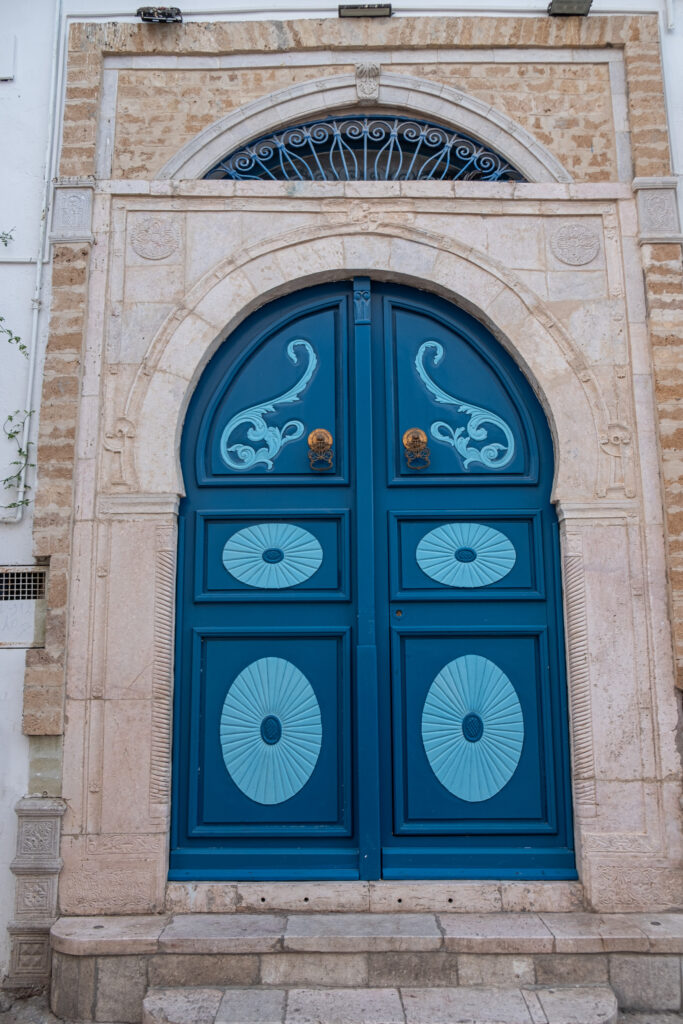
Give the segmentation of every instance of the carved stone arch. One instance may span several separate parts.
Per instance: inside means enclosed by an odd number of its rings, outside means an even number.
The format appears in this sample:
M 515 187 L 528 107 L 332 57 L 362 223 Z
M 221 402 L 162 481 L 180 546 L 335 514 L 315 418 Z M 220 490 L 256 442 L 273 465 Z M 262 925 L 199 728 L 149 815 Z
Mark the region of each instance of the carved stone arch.
M 184 493 L 179 460 L 179 444 L 186 408 L 199 376 L 221 342 L 252 310 L 285 293 L 317 283 L 361 274 L 412 284 L 435 292 L 476 316 L 494 333 L 527 375 L 548 416 L 557 456 L 553 500 L 594 501 L 602 460 L 599 438 L 608 418 L 601 394 L 576 345 L 535 294 L 503 265 L 436 233 L 393 224 L 382 225 L 372 236 L 359 230 L 355 222 L 312 233 L 309 227 L 294 230 L 245 253 L 242 261 L 225 260 L 198 282 L 154 338 L 129 393 L 124 416 L 136 424 L 135 459 L 140 491 L 148 493 Z
M 506 115 L 483 102 L 451 87 L 419 78 L 380 71 L 377 98 L 363 105 L 363 110 L 408 112 L 458 130 L 474 137 L 501 155 L 531 182 L 571 182 L 571 176 L 558 160 L 525 129 Z M 159 172 L 158 178 L 191 179 L 202 178 L 218 161 L 250 141 L 284 126 L 336 112 L 357 110 L 359 103 L 355 76 L 347 74 L 327 77 L 303 83 L 272 93 L 234 111 L 210 125 L 184 146 Z

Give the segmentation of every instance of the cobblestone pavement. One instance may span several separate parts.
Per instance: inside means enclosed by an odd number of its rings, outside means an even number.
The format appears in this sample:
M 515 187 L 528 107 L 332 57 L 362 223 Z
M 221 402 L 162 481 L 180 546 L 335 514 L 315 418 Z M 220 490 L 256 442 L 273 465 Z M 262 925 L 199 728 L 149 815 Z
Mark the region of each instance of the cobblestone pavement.
M 25 999 L 16 999 L 7 993 L 0 991 L 0 1024 L 68 1024 L 52 1014 L 49 1009 L 46 996 L 35 996 Z M 683 1024 L 683 1014 L 673 1013 L 624 1013 L 619 1015 L 619 1024 Z

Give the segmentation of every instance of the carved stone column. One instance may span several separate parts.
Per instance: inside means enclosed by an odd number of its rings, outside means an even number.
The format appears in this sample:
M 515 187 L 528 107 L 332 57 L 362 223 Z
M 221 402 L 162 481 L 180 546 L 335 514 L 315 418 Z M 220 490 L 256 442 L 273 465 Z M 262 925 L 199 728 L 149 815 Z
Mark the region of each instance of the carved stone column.
M 18 818 L 17 854 L 11 865 L 12 873 L 16 876 L 15 909 L 14 919 L 8 928 L 11 939 L 10 970 L 6 983 L 7 987 L 19 988 L 42 987 L 48 983 L 50 971 L 50 951 L 49 932 L 57 914 L 57 879 L 63 863 L 59 855 L 60 823 L 66 807 L 62 799 L 29 797 L 19 801 L 15 807 Z

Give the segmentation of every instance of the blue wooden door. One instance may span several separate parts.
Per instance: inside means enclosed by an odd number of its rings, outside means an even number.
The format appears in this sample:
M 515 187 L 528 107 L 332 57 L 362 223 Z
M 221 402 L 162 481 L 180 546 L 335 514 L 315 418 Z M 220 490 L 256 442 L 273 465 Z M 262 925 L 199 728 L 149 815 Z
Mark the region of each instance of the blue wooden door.
M 257 312 L 225 341 L 200 380 L 186 417 L 181 450 L 187 496 L 181 503 L 171 878 L 574 878 L 556 517 L 549 500 L 554 458 L 547 422 L 528 382 L 493 337 L 475 319 L 429 294 L 362 278 L 296 293 Z

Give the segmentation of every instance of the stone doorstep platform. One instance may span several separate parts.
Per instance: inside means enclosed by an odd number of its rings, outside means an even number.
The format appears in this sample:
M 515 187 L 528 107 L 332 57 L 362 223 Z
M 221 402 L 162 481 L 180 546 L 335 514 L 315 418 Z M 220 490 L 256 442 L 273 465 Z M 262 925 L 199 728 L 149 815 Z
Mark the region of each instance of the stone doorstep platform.
M 472 989 L 584 986 L 612 987 L 621 1010 L 680 1011 L 683 940 L 683 914 L 504 913 L 461 913 L 197 914 L 150 916 L 60 918 L 52 928 L 53 957 L 51 1007 L 58 1016 L 72 1020 L 140 1024 L 144 997 L 152 990 L 194 988 L 222 992 L 228 987 L 264 992 L 305 990 L 357 992 Z M 436 1024 L 443 1018 L 437 1016 L 424 1018 L 424 1024 Z M 463 1017 L 489 1023 L 497 1018 Z M 420 1007 L 430 1005 L 426 996 L 419 996 Z M 532 1024 L 546 1024 L 545 1016 L 538 1016 Z
M 143 1024 L 456 1024 L 616 1024 L 618 1011 L 614 993 L 607 987 L 543 988 L 431 988 L 297 989 L 226 989 L 197 987 L 177 989 L 151 989 L 143 1003 Z

